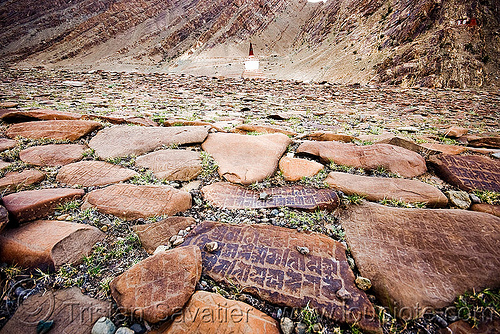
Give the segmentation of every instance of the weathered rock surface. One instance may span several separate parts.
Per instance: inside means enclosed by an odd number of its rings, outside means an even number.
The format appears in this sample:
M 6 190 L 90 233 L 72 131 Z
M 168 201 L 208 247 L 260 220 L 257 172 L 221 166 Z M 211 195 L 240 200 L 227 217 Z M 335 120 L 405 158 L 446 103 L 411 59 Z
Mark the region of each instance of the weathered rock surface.
M 33 121 L 40 120 L 76 120 L 81 119 L 82 115 L 75 113 L 55 110 L 45 109 L 34 109 L 30 110 L 11 110 L 8 112 L 0 114 L 0 119 L 8 123 L 13 123 Z
M 169 149 L 167 150 L 161 150 L 153 152 L 137 158 L 136 161 L 136 166 L 143 167 L 150 169 L 157 178 L 164 180 L 175 181 L 188 181 L 194 178 L 202 172 L 202 161 L 199 153 L 194 151 Z
M 100 131 L 95 137 L 90 140 L 89 145 L 100 158 L 104 159 L 118 157 L 122 157 L 134 155 L 138 156 L 151 151 L 162 146 L 166 146 L 174 144 L 202 143 L 208 135 L 209 126 L 168 127 L 153 127 L 131 126 L 114 126 Z
M 441 329 L 440 333 L 445 334 L 497 334 L 500 327 L 500 321 L 496 320 L 492 322 L 484 323 L 479 324 L 474 328 L 469 324 L 465 321 L 461 320 L 450 324 L 447 328 Z
M 309 210 L 316 210 L 316 209 L 333 211 L 339 204 L 339 200 L 337 194 L 332 189 L 324 189 L 308 188 L 301 186 L 292 186 L 273 188 L 267 188 L 262 191 L 256 191 L 226 182 L 220 182 L 206 186 L 201 189 L 204 199 L 216 207 L 232 209 L 257 208 L 272 208 L 285 206 L 286 207 Z
M 120 182 L 128 180 L 137 175 L 138 173 L 130 169 L 102 161 L 82 161 L 62 166 L 57 174 L 56 181 L 71 186 L 78 185 L 86 187 L 97 186 L 101 186 Z
M 10 166 L 12 164 L 9 162 L 5 162 L 7 161 L 0 160 L 0 170 L 2 170 Z
M 269 126 L 258 125 L 244 124 L 240 124 L 230 131 L 232 132 L 245 134 L 249 132 L 263 133 L 265 134 L 280 133 L 284 134 L 288 136 L 293 136 L 297 135 L 297 133 L 293 131 L 282 129 L 277 127 Z
M 57 206 L 69 201 L 75 200 L 81 198 L 84 194 L 84 190 L 79 189 L 59 188 L 54 188 L 50 189 L 32 190 L 14 193 L 3 197 L 3 204 L 9 212 L 16 222 L 24 222 L 42 218 L 54 212 Z
M 134 232 L 139 236 L 142 245 L 148 253 L 152 254 L 158 246 L 163 245 L 168 243 L 170 238 L 175 235 L 181 230 L 185 229 L 189 226 L 195 224 L 194 218 L 188 217 L 178 217 L 169 217 L 163 220 L 154 223 L 150 223 L 142 225 L 137 225 L 133 226 Z
M 0 138 L 0 152 L 2 152 L 6 150 L 11 149 L 15 147 L 17 143 L 16 140 L 5 138 Z
M 40 320 L 52 319 L 54 323 L 49 333 L 74 334 L 86 334 L 90 333 L 93 326 L 96 321 L 103 316 L 110 316 L 112 312 L 112 306 L 110 302 L 101 300 L 94 299 L 82 294 L 79 288 L 75 287 L 70 289 L 51 291 L 51 290 L 31 296 L 21 304 L 14 315 L 0 331 L 1 334 L 27 333 L 37 333 L 37 325 Z
M 468 150 L 467 149 L 467 148 L 463 146 L 454 145 L 450 145 L 435 143 L 423 143 L 419 145 L 429 150 L 429 152 L 436 153 L 442 153 L 446 154 L 455 155 L 463 153 Z
M 466 128 L 453 126 L 445 130 L 444 133 L 444 135 L 451 138 L 458 138 L 468 133 L 468 129 Z
M 298 147 L 297 153 L 311 154 L 316 156 L 320 156 L 322 160 L 328 162 L 332 161 L 337 164 L 350 166 L 370 170 L 382 167 L 391 172 L 400 174 L 405 177 L 414 177 L 425 173 L 427 169 L 424 158 L 418 154 L 409 150 L 397 146 L 386 144 L 377 144 L 365 146 L 360 146 L 332 141 L 333 142 L 318 142 L 306 141 Z
M 437 188 L 429 184 L 414 180 L 395 178 L 370 177 L 338 172 L 331 172 L 325 181 L 332 187 L 343 192 L 348 195 L 356 194 L 364 196 L 370 201 L 379 201 L 385 199 L 401 200 L 412 203 L 420 202 L 432 207 L 442 207 L 447 205 L 448 201 L 447 197 Z
M 468 140 L 468 145 L 475 147 L 483 147 L 500 148 L 500 136 L 493 136 L 491 137 L 484 137 L 472 139 Z
M 279 168 L 283 175 L 286 181 L 297 181 L 304 177 L 310 177 L 315 175 L 325 167 L 317 162 L 304 159 L 286 157 L 282 157 L 279 162 Z
M 463 191 L 448 190 L 450 191 L 445 192 L 449 199 L 450 205 L 453 206 L 457 207 L 464 210 L 468 209 L 471 205 L 471 200 L 468 193 Z
M 264 313 L 245 303 L 238 301 L 227 299 L 218 294 L 201 291 L 197 291 L 191 298 L 181 314 L 175 317 L 171 325 L 164 330 L 160 328 L 155 334 L 190 334 L 223 333 L 258 334 L 280 334 L 278 322 Z
M 4 207 L 0 205 L 0 232 L 6 227 L 9 222 L 9 216 L 8 212 L 5 207 Z
M 116 278 L 110 284 L 111 293 L 121 310 L 152 323 L 156 323 L 167 318 L 176 312 L 180 311 L 194 292 L 196 284 L 201 277 L 202 269 L 201 254 L 199 248 L 195 246 L 186 246 L 159 253 L 138 263 Z
M 463 156 L 442 155 L 438 156 L 432 156 L 429 160 L 436 168 L 437 173 L 445 180 L 451 184 L 456 186 L 465 191 L 480 190 L 486 190 L 500 192 L 500 161 L 495 160 L 482 156 Z
M 475 211 L 482 212 L 494 215 L 498 217 L 500 217 L 500 205 L 493 205 L 485 203 L 481 203 L 477 204 L 473 204 L 471 207 L 471 210 Z
M 326 131 L 322 132 L 316 132 L 310 133 L 301 138 L 308 140 L 321 141 L 338 141 L 348 143 L 352 142 L 354 139 L 354 137 L 349 135 L 344 134 L 340 134 L 333 132 L 329 132 Z
M 11 138 L 15 138 L 17 136 L 33 139 L 47 138 L 57 140 L 67 140 L 74 141 L 91 132 L 100 128 L 102 128 L 100 122 L 79 120 L 54 120 L 52 121 L 38 121 L 15 124 L 11 125 L 7 130 L 6 135 Z
M 384 305 L 390 306 L 397 317 L 418 317 L 426 307 L 439 308 L 452 304 L 455 298 L 466 291 L 479 290 L 486 287 L 500 287 L 500 279 L 498 272 L 500 257 L 500 218 L 482 213 L 460 210 L 405 209 L 388 207 L 371 203 L 366 203 L 347 209 L 340 218 L 346 233 L 347 241 L 362 276 L 369 278 L 373 284 L 372 289 Z
M 71 264 L 80 261 L 84 256 L 89 254 L 92 248 L 95 243 L 104 239 L 105 235 L 98 229 L 92 226 L 81 224 L 59 221 L 51 221 L 39 220 L 30 223 L 21 225 L 20 227 L 4 230 L 0 235 L 0 261 L 12 264 L 17 264 L 23 267 L 34 268 L 57 268 L 65 264 Z
M 0 191 L 4 193 L 8 193 L 17 191 L 22 189 L 30 185 L 35 184 L 44 180 L 46 175 L 44 173 L 34 169 L 27 169 L 20 172 L 12 172 L 6 173 L 4 177 L 0 178 Z
M 31 147 L 20 151 L 19 156 L 22 161 L 29 164 L 39 166 L 60 166 L 81 160 L 84 152 L 87 148 L 87 146 L 78 144 L 52 144 L 48 145 Z
M 217 162 L 219 166 L 218 172 L 222 177 L 231 182 L 247 185 L 256 182 L 261 181 L 274 173 L 277 167 L 279 160 L 285 151 L 288 145 L 292 143 L 289 137 L 283 134 L 272 134 L 257 136 L 253 136 L 234 134 L 216 133 L 209 135 L 206 141 L 202 144 L 202 148 L 212 156 Z
M 86 195 L 83 208 L 94 206 L 101 212 L 107 214 L 112 214 L 118 217 L 128 220 L 165 215 L 170 215 L 187 210 L 191 207 L 191 195 L 186 192 L 177 190 L 171 186 L 155 185 L 142 186 L 127 184 L 115 184 L 102 189 L 98 189 L 91 192 Z
M 379 324 L 373 308 L 364 292 L 354 286 L 354 277 L 346 258 L 344 245 L 320 234 L 307 234 L 284 228 L 267 225 L 233 225 L 205 221 L 190 232 L 187 236 L 184 245 L 197 245 L 202 250 L 203 269 L 206 274 L 218 281 L 234 284 L 259 297 L 270 302 L 291 307 L 303 307 L 308 304 L 324 316 L 340 322 L 352 323 L 357 322 L 363 330 L 374 331 L 379 330 Z M 204 245 L 216 241 L 219 247 L 214 253 L 206 253 Z M 301 254 L 296 247 L 307 247 L 310 251 L 308 255 Z

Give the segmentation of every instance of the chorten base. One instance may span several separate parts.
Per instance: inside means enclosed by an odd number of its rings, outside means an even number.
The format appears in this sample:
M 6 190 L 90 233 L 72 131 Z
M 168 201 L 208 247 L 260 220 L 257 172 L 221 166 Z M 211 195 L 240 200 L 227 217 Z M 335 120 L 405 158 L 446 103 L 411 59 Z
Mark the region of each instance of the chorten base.
M 247 79 L 265 79 L 265 77 L 264 73 L 260 70 L 245 70 L 242 74 L 242 78 Z

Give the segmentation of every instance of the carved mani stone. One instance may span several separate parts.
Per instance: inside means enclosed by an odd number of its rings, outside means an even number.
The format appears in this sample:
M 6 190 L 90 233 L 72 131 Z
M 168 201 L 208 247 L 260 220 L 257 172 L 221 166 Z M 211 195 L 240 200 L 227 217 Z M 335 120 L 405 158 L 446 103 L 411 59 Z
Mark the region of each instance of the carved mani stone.
M 77 262 L 90 252 L 95 243 L 104 239 L 105 235 L 98 229 L 89 225 L 59 221 L 49 221 L 40 220 L 30 223 L 24 224 L 19 227 L 5 230 L 0 234 L 0 260 L 6 262 L 32 268 L 57 268 L 65 264 L 71 264 Z
M 202 170 L 202 161 L 199 153 L 194 151 L 166 149 L 153 152 L 137 158 L 135 162 L 137 166 L 150 169 L 157 178 L 164 180 L 168 180 L 172 181 L 176 180 L 181 181 L 188 181 L 194 178 L 200 174 Z
M 201 277 L 202 267 L 200 249 L 195 246 L 186 246 L 160 252 L 138 263 L 116 278 L 110 284 L 111 294 L 121 309 L 127 313 L 143 319 L 149 322 L 154 323 L 165 320 L 184 306 L 194 292 L 196 284 Z
M 451 184 L 456 186 L 465 191 L 480 190 L 484 190 L 500 192 L 500 161 L 495 160 L 482 156 L 464 156 L 440 155 L 438 156 L 432 156 L 429 160 L 436 168 L 438 174 Z
M 6 208 L 14 219 L 18 222 L 25 222 L 41 218 L 53 213 L 58 205 L 81 198 L 84 194 L 84 190 L 79 189 L 59 188 L 53 188 L 51 189 L 31 190 L 14 193 L 3 197 L 3 203 Z
M 48 138 L 58 140 L 67 140 L 74 141 L 91 132 L 100 128 L 102 128 L 100 122 L 79 120 L 53 120 L 51 121 L 38 121 L 15 124 L 9 127 L 6 133 L 8 137 L 13 138 L 17 136 L 34 139 Z
M 279 326 L 276 320 L 262 312 L 247 304 L 240 301 L 230 300 L 223 297 L 219 294 L 202 291 L 197 291 L 192 296 L 181 314 L 174 318 L 173 322 L 166 324 L 166 329 L 161 328 L 156 332 L 150 334 L 195 334 L 218 333 L 259 334 L 280 334 Z M 212 319 L 212 321 L 207 321 L 207 319 Z
M 325 162 L 333 162 L 337 164 L 372 170 L 382 166 L 389 171 L 405 177 L 414 177 L 422 174 L 427 171 L 426 164 L 424 158 L 418 154 L 414 152 L 401 147 L 387 144 L 376 144 L 364 146 L 359 146 L 352 144 L 333 141 L 329 142 L 318 142 L 306 141 L 299 146 L 296 152 L 318 156 Z
M 203 187 L 201 191 L 205 199 L 213 205 L 217 207 L 232 209 L 257 208 L 266 208 L 287 207 L 300 209 L 313 210 L 317 209 L 333 211 L 339 204 L 339 200 L 336 192 L 330 189 L 325 189 L 307 188 L 300 186 L 291 186 L 275 188 L 268 188 L 260 192 L 226 182 L 220 182 Z M 267 199 L 259 199 L 263 192 L 267 195 Z
M 88 146 L 76 144 L 52 144 L 48 145 L 31 147 L 21 151 L 18 155 L 22 161 L 32 165 L 41 166 L 62 166 L 82 159 L 84 152 Z
M 155 185 L 142 186 L 127 184 L 115 184 L 102 189 L 98 189 L 91 192 L 86 195 L 83 209 L 94 206 L 101 212 L 107 214 L 111 214 L 126 220 L 166 215 L 170 215 L 187 210 L 191 207 L 191 195 L 184 191 L 177 190 L 171 186 Z
M 53 291 L 51 290 L 28 297 L 20 306 L 14 315 L 0 331 L 0 334 L 27 333 L 37 333 L 37 326 L 40 320 L 53 320 L 54 322 L 49 333 L 74 334 L 86 334 L 90 333 L 95 322 L 100 318 L 104 316 L 111 316 L 112 310 L 111 302 L 94 299 L 88 296 L 82 294 L 79 288 L 75 287 L 69 289 Z
M 208 134 L 210 126 L 153 127 L 133 126 L 125 126 L 119 125 L 108 128 L 102 130 L 90 140 L 89 145 L 99 157 L 103 159 L 128 156 L 133 155 L 137 156 L 151 151 L 164 145 L 179 144 L 200 143 L 204 141 Z
M 366 202 L 362 205 L 352 206 L 341 215 L 341 221 L 346 233 L 346 238 L 361 275 L 370 279 L 374 291 L 384 305 L 391 307 L 396 317 L 413 318 L 421 316 L 427 308 L 437 309 L 450 305 L 457 296 L 473 289 L 496 288 L 500 287 L 500 277 L 497 272 L 500 267 L 500 219 L 490 214 L 459 210 L 406 209 L 389 207 Z
M 82 161 L 63 166 L 59 171 L 56 178 L 57 182 L 73 186 L 78 185 L 86 187 L 97 186 L 101 186 L 109 184 L 116 183 L 128 180 L 139 174 L 130 169 L 102 161 Z
M 183 245 L 198 245 L 202 251 L 203 267 L 204 272 L 217 281 L 234 284 L 272 303 L 295 307 L 303 307 L 308 304 L 324 316 L 340 322 L 357 323 L 363 330 L 375 332 L 380 330 L 379 323 L 374 310 L 365 293 L 357 288 L 354 283 L 355 277 L 348 264 L 343 245 L 323 235 L 301 233 L 294 230 L 268 225 L 233 225 L 205 221 L 188 234 Z M 217 242 L 219 247 L 214 253 L 208 253 L 203 245 L 211 242 Z M 307 247 L 309 251 L 308 255 L 301 254 L 296 247 Z
M 8 193 L 20 190 L 30 185 L 43 181 L 45 178 L 45 174 L 35 169 L 28 169 L 21 172 L 12 172 L 6 173 L 4 177 L 0 178 L 0 190 L 4 193 Z

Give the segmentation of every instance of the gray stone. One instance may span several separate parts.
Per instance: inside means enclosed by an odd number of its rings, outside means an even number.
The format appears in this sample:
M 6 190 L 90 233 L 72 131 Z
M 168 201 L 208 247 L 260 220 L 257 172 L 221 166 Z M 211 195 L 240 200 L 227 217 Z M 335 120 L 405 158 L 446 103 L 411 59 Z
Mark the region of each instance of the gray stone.
M 307 330 L 307 325 L 305 323 L 299 322 L 295 327 L 295 334 L 305 334 Z
M 115 325 L 113 324 L 109 318 L 105 317 L 101 317 L 94 325 L 92 329 L 91 334 L 114 334 L 116 329 Z
M 283 334 L 292 334 L 294 329 L 294 325 L 293 321 L 289 318 L 287 317 L 283 317 L 280 322 L 281 332 L 282 330 Z
M 451 204 L 459 208 L 464 210 L 468 209 L 471 205 L 471 200 L 468 193 L 463 191 L 455 191 L 451 190 L 446 192 Z
M 121 327 L 114 333 L 117 334 L 135 334 L 135 331 L 127 327 Z

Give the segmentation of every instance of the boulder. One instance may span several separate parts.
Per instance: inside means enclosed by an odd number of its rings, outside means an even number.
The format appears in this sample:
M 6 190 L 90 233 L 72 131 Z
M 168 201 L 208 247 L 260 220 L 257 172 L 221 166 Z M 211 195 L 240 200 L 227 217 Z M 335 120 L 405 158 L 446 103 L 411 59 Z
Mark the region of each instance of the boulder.
M 341 191 L 347 195 L 351 195 L 355 194 L 363 196 L 370 201 L 380 201 L 384 199 L 396 200 L 400 200 L 411 203 L 425 203 L 431 207 L 445 207 L 448 203 L 448 199 L 439 189 L 431 185 L 416 180 L 412 180 L 397 178 L 387 178 L 362 176 L 338 172 L 331 172 L 325 182 L 337 190 Z
M 307 141 L 298 146 L 297 153 L 311 154 L 316 156 L 320 156 L 323 161 L 328 162 L 333 162 L 337 164 L 372 170 L 382 167 L 391 172 L 400 174 L 402 176 L 411 178 L 425 173 L 427 170 L 424 158 L 415 152 L 397 146 L 386 144 L 377 144 L 365 146 L 357 146 L 353 144 L 342 143 L 333 141 L 331 142 L 317 142 Z
M 79 120 L 54 120 L 52 121 L 38 121 L 15 124 L 11 125 L 7 130 L 6 134 L 10 139 L 19 136 L 32 139 L 38 139 L 47 138 L 57 140 L 68 140 L 73 141 L 78 139 L 97 129 L 101 128 L 100 122 Z
M 202 271 L 201 256 L 199 248 L 195 246 L 186 246 L 160 252 L 138 263 L 116 278 L 110 284 L 111 294 L 121 311 L 152 323 L 156 323 L 167 319 L 176 312 L 180 311 L 195 291 L 195 287 L 201 276 Z
M 209 135 L 206 141 L 202 144 L 202 148 L 207 152 L 215 159 L 219 166 L 218 172 L 222 177 L 231 182 L 247 185 L 252 183 L 261 181 L 267 177 L 273 175 L 278 165 L 279 160 L 285 151 L 288 145 L 292 143 L 289 137 L 283 134 L 272 134 L 256 136 L 241 135 L 237 134 L 214 133 Z
M 183 150 L 177 150 L 169 149 L 167 150 L 161 150 L 153 152 L 137 158 L 135 162 L 136 166 L 150 169 L 158 179 L 172 181 L 188 181 L 194 178 L 200 174 L 202 170 L 202 161 L 198 152 Z
M 86 187 L 99 186 L 122 182 L 130 179 L 139 174 L 138 173 L 130 169 L 102 161 L 82 161 L 66 165 L 60 168 L 55 181 L 72 186 L 78 185 Z
M 324 167 L 323 165 L 317 162 L 304 159 L 295 158 L 287 157 L 282 157 L 279 162 L 279 168 L 283 175 L 286 181 L 298 181 L 305 177 L 311 177 L 315 175 L 321 171 Z
M 81 160 L 84 152 L 88 147 L 86 145 L 72 144 L 49 144 L 51 145 L 35 146 L 20 151 L 19 158 L 25 163 L 37 166 L 60 166 Z
M 0 191 L 4 193 L 8 193 L 17 191 L 22 189 L 26 187 L 40 182 L 44 180 L 46 175 L 42 172 L 35 169 L 28 169 L 21 172 L 12 172 L 6 173 L 4 177 L 0 178 Z
M 50 221 L 38 220 L 21 226 L 16 228 L 6 229 L 0 234 L 0 261 L 12 264 L 17 264 L 23 267 L 44 269 L 49 268 L 56 269 L 65 264 L 72 264 L 80 261 L 85 256 L 89 254 L 95 243 L 104 239 L 105 235 L 98 229 L 89 225 L 59 221 Z

